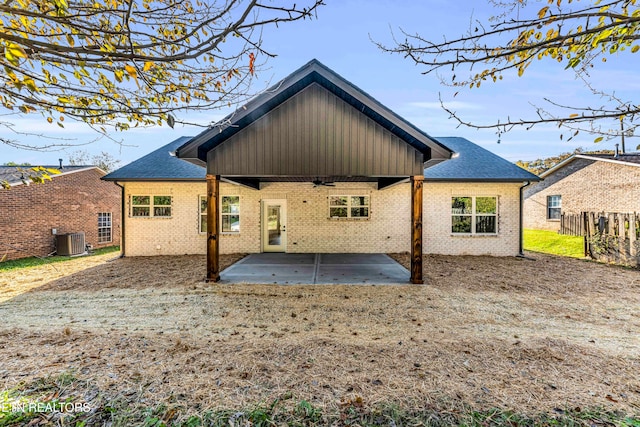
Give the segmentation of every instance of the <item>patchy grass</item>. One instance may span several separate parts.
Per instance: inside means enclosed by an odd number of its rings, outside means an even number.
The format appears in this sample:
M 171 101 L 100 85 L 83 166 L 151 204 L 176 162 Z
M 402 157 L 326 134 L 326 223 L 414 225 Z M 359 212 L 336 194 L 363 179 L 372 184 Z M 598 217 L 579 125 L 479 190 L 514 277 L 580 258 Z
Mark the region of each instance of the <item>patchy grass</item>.
M 183 427 L 216 426 L 321 426 L 325 425 L 360 426 L 496 426 L 583 426 L 606 425 L 624 427 L 640 427 L 640 417 L 600 408 L 555 408 L 553 412 L 530 415 L 516 411 L 495 408 L 478 409 L 465 405 L 452 405 L 449 401 L 429 402 L 415 402 L 411 407 L 391 402 L 377 402 L 369 404 L 360 396 L 342 400 L 332 409 L 324 409 L 304 400 L 297 399 L 292 392 L 287 392 L 267 403 L 260 403 L 242 408 L 202 408 L 196 411 L 190 411 L 172 402 L 151 402 L 141 398 L 138 392 L 114 395 L 99 389 L 90 381 L 79 379 L 74 372 L 63 372 L 60 376 L 40 378 L 11 390 L 0 391 L 0 427 L 24 425 L 51 426 L 63 425 L 74 426 L 178 426 Z
M 31 257 L 0 262 L 0 271 L 6 271 L 34 267 L 39 267 L 45 265 L 78 259 L 78 256 L 53 256 L 49 257 Z M 117 252 L 120 250 L 120 246 L 112 246 L 110 247 L 102 248 L 94 250 L 88 255 L 84 256 L 94 256 Z
M 542 230 L 524 229 L 524 249 L 530 251 L 570 257 L 579 258 L 584 258 L 584 254 L 583 237 L 562 235 L 552 231 Z

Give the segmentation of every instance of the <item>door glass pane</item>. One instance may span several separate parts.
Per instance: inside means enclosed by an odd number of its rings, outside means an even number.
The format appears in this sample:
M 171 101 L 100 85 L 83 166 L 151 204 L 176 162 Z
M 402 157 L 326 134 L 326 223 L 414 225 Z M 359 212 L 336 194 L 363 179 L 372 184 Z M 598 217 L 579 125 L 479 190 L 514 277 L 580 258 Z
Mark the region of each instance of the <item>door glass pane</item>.
M 268 239 L 269 245 L 281 245 L 281 219 L 280 214 L 281 214 L 279 205 L 268 205 L 267 208 L 267 225 Z

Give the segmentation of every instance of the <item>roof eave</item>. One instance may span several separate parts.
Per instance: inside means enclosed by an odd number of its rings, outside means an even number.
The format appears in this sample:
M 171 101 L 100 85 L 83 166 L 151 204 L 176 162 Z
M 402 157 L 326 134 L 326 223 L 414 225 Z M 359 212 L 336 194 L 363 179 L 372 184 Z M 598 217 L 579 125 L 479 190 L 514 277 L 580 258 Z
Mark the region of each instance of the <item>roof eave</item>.
M 536 181 L 541 181 L 540 177 L 532 178 L 431 178 L 425 177 L 425 182 L 462 182 L 485 183 L 518 183 Z
M 150 178 L 108 178 L 102 177 L 101 179 L 105 181 L 122 182 L 206 182 L 206 177 L 200 178 L 164 178 L 160 177 Z

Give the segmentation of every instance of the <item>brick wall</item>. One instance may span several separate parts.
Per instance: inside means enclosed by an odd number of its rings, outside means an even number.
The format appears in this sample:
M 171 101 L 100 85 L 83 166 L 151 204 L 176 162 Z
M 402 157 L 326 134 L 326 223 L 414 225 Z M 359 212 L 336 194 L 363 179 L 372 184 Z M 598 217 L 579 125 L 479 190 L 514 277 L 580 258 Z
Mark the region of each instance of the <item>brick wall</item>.
M 240 233 L 220 235 L 220 249 L 222 253 L 246 252 L 251 253 L 261 252 L 261 199 L 287 199 L 287 252 L 401 252 L 410 250 L 410 184 L 401 184 L 378 191 L 375 183 L 336 183 L 335 187 L 320 186 L 315 188 L 311 183 L 263 183 L 260 191 L 233 185 L 220 183 L 220 195 L 240 195 Z M 487 254 L 499 256 L 517 255 L 519 238 L 518 230 L 519 184 L 470 184 L 426 183 L 424 189 L 424 253 L 459 254 Z M 197 254 L 206 253 L 206 235 L 198 232 L 198 196 L 206 194 L 206 183 L 133 183 L 126 183 L 126 208 L 129 213 L 131 195 L 169 195 L 173 197 L 172 218 L 143 218 L 126 216 L 126 256 Z M 451 196 L 499 196 L 499 234 L 495 236 L 460 236 L 451 234 Z M 328 218 L 329 195 L 370 195 L 370 218 L 366 220 Z
M 426 183 L 424 189 L 424 252 L 429 253 L 453 255 L 473 255 L 516 256 L 519 251 L 519 223 L 520 183 Z M 463 235 L 451 233 L 451 198 L 458 196 L 498 196 L 498 235 Z
M 55 237 L 52 233 L 52 229 L 56 228 L 58 234 L 77 232 L 85 232 L 85 242 L 92 244 L 96 248 L 120 244 L 120 203 L 121 189 L 112 183 L 99 180 L 104 174 L 96 168 L 54 176 L 52 180 L 43 184 L 17 185 L 8 190 L 0 190 L 0 258 L 6 255 L 8 260 L 32 256 L 43 256 L 55 251 Z M 98 213 L 112 212 L 112 242 L 108 243 L 98 244 Z
M 525 190 L 524 219 L 524 227 L 529 228 L 558 231 L 560 226 L 559 221 L 547 220 L 547 196 L 559 194 L 562 198 L 562 205 L 561 212 L 566 213 L 579 213 L 583 211 L 634 212 L 640 212 L 640 167 L 630 166 L 609 162 L 577 158 L 566 166 L 548 176 L 542 181 L 533 185 Z

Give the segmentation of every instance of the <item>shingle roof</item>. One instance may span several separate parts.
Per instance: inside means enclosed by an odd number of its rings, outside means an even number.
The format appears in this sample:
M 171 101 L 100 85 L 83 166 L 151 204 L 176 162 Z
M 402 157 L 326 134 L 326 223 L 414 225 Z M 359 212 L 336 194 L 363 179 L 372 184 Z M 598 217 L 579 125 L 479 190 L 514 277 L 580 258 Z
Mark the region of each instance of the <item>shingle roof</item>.
M 0 181 L 6 181 L 12 184 L 22 183 L 24 177 L 28 182 L 28 172 L 33 166 L 0 166 Z M 62 170 L 59 165 L 37 165 L 49 169 L 57 169 L 63 174 L 97 167 L 91 165 L 63 166 Z M 51 177 L 58 176 L 54 174 L 50 174 Z
M 585 153 L 584 156 L 604 159 L 613 160 L 621 162 L 628 163 L 640 164 L 640 153 L 635 152 L 633 153 L 620 153 L 617 157 L 612 154 L 593 154 Z
M 619 154 L 618 157 L 608 154 L 574 154 L 555 165 L 540 175 L 543 179 L 561 169 L 570 163 L 577 159 L 583 159 L 595 161 L 601 161 L 626 166 L 633 166 L 635 167 L 640 166 L 640 153 L 629 153 L 627 154 Z
M 103 180 L 120 181 L 145 181 L 152 180 L 183 181 L 204 180 L 206 176 L 206 168 L 181 160 L 176 157 L 171 155 L 176 149 L 192 138 L 190 137 L 180 137 L 172 142 L 129 164 L 110 173 L 102 178 Z
M 424 174 L 426 181 L 455 181 L 478 182 L 507 182 L 540 181 L 539 177 L 527 171 L 491 152 L 463 138 L 455 137 L 439 137 L 435 138 L 456 153 L 453 158 L 426 169 Z
M 538 177 L 500 157 L 463 138 L 451 137 L 435 138 L 442 144 L 457 153 L 457 157 L 442 162 L 425 170 L 425 180 L 431 181 L 519 182 L 524 181 L 540 181 Z M 102 179 L 116 181 L 144 181 L 155 180 L 178 181 L 182 180 L 203 181 L 206 176 L 206 168 L 187 162 L 169 154 L 186 142 L 191 137 L 181 137 L 170 143 L 135 161 L 107 175 Z

